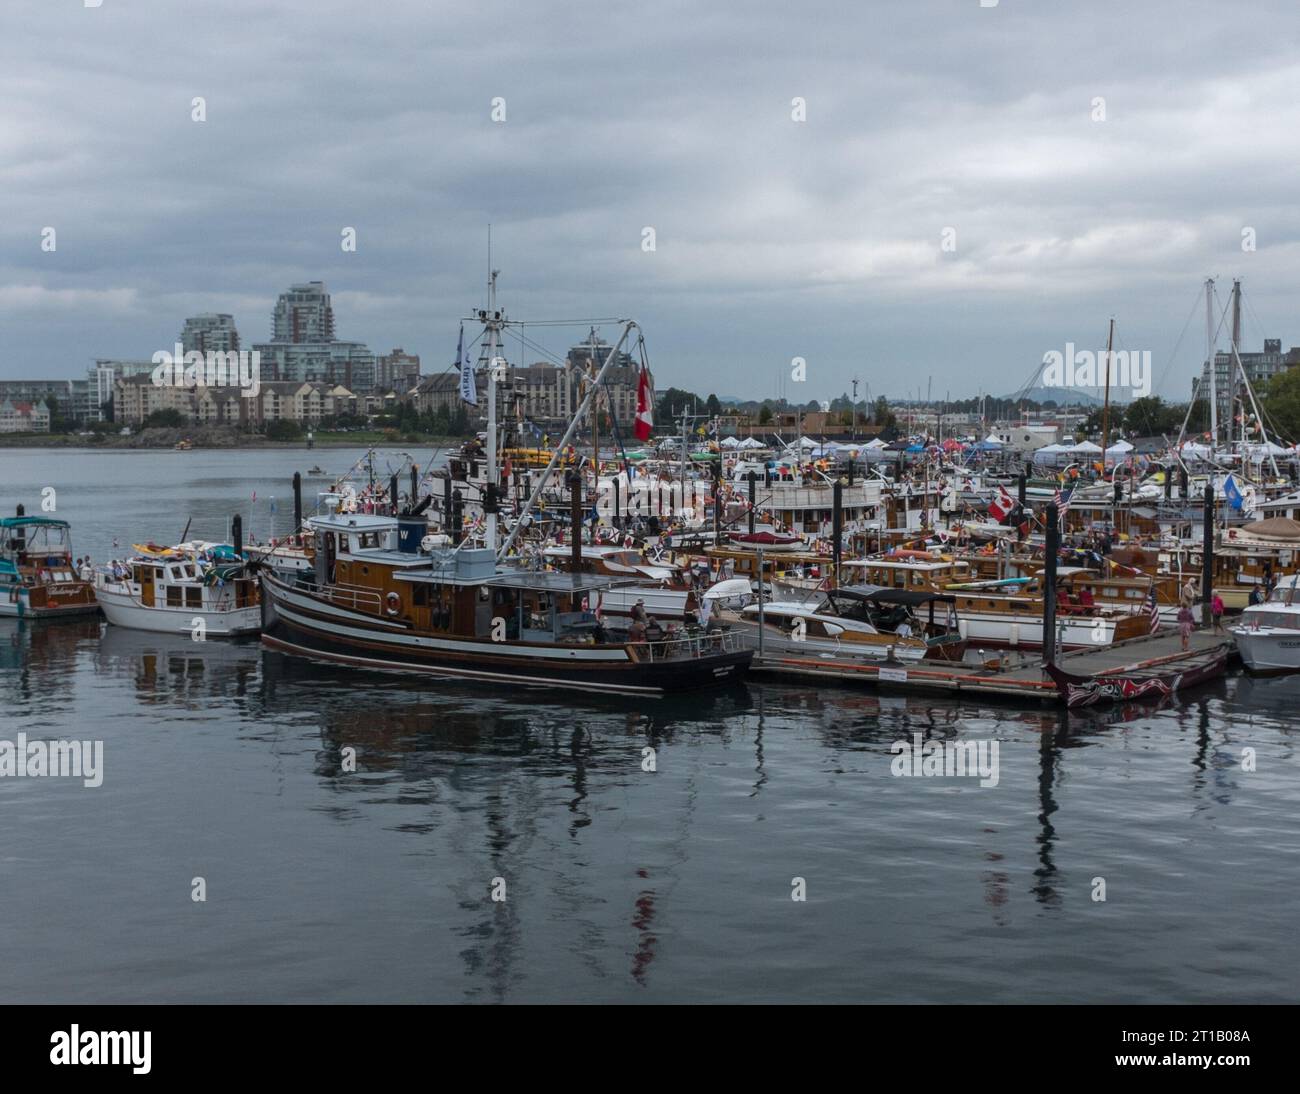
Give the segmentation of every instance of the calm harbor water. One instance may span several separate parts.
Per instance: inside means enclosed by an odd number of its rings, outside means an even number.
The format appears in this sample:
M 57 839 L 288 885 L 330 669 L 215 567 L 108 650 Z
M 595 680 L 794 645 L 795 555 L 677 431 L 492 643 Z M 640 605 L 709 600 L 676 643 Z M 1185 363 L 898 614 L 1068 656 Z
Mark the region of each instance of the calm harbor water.
M 104 741 L 104 784 L 93 789 L 71 779 L 0 778 L 0 1001 L 466 1001 L 1295 1002 L 1300 995 L 1300 933 L 1295 930 L 1300 862 L 1300 679 L 1229 678 L 1164 706 L 1079 715 L 835 689 L 751 683 L 719 694 L 655 702 L 482 689 L 340 670 L 263 652 L 255 642 L 198 644 L 83 622 L 33 626 L 0 619 L 0 737 L 77 737 Z M 0 450 L 0 505 L 38 511 L 42 487 L 57 489 L 57 514 L 73 523 L 75 550 L 102 561 L 146 539 L 173 542 L 192 515 L 192 537 L 221 538 L 233 510 L 265 536 L 273 494 L 281 532 L 292 516 L 288 476 L 315 463 L 340 473 L 356 458 L 350 451 L 90 452 Z M 890 744 L 918 733 L 939 741 L 997 740 L 1000 780 L 894 777 Z M 804 879 L 807 900 L 791 900 L 793 878 Z M 1105 878 L 1106 901 L 1093 901 L 1094 878 Z M 504 879 L 505 901 L 491 900 L 494 878 Z M 655 748 L 655 772 L 643 771 L 644 749 Z M 200 876 L 208 899 L 190 899 Z

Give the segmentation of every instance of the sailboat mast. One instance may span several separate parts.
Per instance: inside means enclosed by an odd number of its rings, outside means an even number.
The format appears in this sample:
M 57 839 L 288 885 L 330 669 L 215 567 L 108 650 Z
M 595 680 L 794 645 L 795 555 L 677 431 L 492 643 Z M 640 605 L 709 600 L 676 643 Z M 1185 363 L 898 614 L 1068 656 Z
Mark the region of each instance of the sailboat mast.
M 1104 480 L 1106 465 L 1106 453 L 1109 446 L 1109 401 L 1110 381 L 1113 353 L 1114 317 L 1110 319 L 1105 366 L 1105 392 L 1102 425 L 1102 476 Z
M 498 341 L 498 334 L 501 327 L 500 314 L 497 310 L 496 287 L 498 271 L 490 270 L 489 289 L 489 306 L 486 318 L 488 338 L 488 388 L 486 474 L 486 488 L 495 494 L 499 486 L 497 466 L 497 427 L 496 414 L 497 392 L 496 384 L 497 378 L 496 366 Z M 495 552 L 497 545 L 497 514 L 493 503 L 485 515 L 485 546 Z
M 1213 310 L 1213 293 L 1214 283 L 1213 279 L 1206 279 L 1206 318 L 1209 418 L 1211 442 L 1211 457 L 1218 440 L 1218 429 L 1217 406 L 1218 388 L 1215 362 Z

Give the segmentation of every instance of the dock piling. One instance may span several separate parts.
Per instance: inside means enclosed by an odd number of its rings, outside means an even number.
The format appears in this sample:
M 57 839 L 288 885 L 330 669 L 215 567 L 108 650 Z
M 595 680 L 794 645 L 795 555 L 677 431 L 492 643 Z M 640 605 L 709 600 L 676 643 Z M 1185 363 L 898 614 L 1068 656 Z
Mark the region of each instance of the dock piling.
M 1207 483 L 1204 495 L 1201 595 L 1201 621 L 1203 626 L 1211 626 L 1211 600 L 1212 594 L 1215 503 L 1214 491 L 1212 483 Z
M 1043 634 L 1042 644 L 1044 664 L 1056 664 L 1056 601 L 1057 563 L 1059 547 L 1058 509 L 1054 500 L 1046 506 L 1045 525 L 1045 552 Z

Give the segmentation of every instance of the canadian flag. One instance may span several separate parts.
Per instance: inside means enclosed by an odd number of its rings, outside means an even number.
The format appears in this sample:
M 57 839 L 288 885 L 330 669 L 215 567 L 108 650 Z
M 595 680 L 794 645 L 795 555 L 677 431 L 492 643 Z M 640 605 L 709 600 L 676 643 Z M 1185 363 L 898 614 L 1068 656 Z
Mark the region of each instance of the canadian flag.
M 634 428 L 635 437 L 640 441 L 646 441 L 650 438 L 653 426 L 652 405 L 652 394 L 648 370 L 642 368 L 639 379 L 637 394 L 637 407 Z
M 1016 500 L 1008 493 L 1004 487 L 1000 487 L 998 495 L 989 503 L 989 513 L 1000 523 L 1017 505 Z

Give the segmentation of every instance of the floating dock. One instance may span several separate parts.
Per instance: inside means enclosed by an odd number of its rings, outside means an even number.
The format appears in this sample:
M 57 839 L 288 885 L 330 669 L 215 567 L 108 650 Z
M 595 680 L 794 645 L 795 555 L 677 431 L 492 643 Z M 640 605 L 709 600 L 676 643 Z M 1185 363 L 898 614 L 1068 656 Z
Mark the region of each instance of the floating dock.
M 870 686 L 897 692 L 919 692 L 999 698 L 1033 705 L 1062 703 L 1058 689 L 1043 671 L 1041 654 L 1007 649 L 985 650 L 983 663 L 924 661 L 912 664 L 854 662 L 829 656 L 798 657 L 779 652 L 755 657 L 748 674 L 754 678 Z M 1158 666 L 1175 673 L 1179 664 L 1227 646 L 1230 659 L 1236 656 L 1230 636 L 1205 630 L 1193 631 L 1187 652 L 1182 650 L 1178 629 L 1165 627 L 1153 634 L 1128 640 L 1097 650 L 1076 650 L 1059 655 L 1056 664 L 1071 674 L 1088 677 L 1120 675 Z

